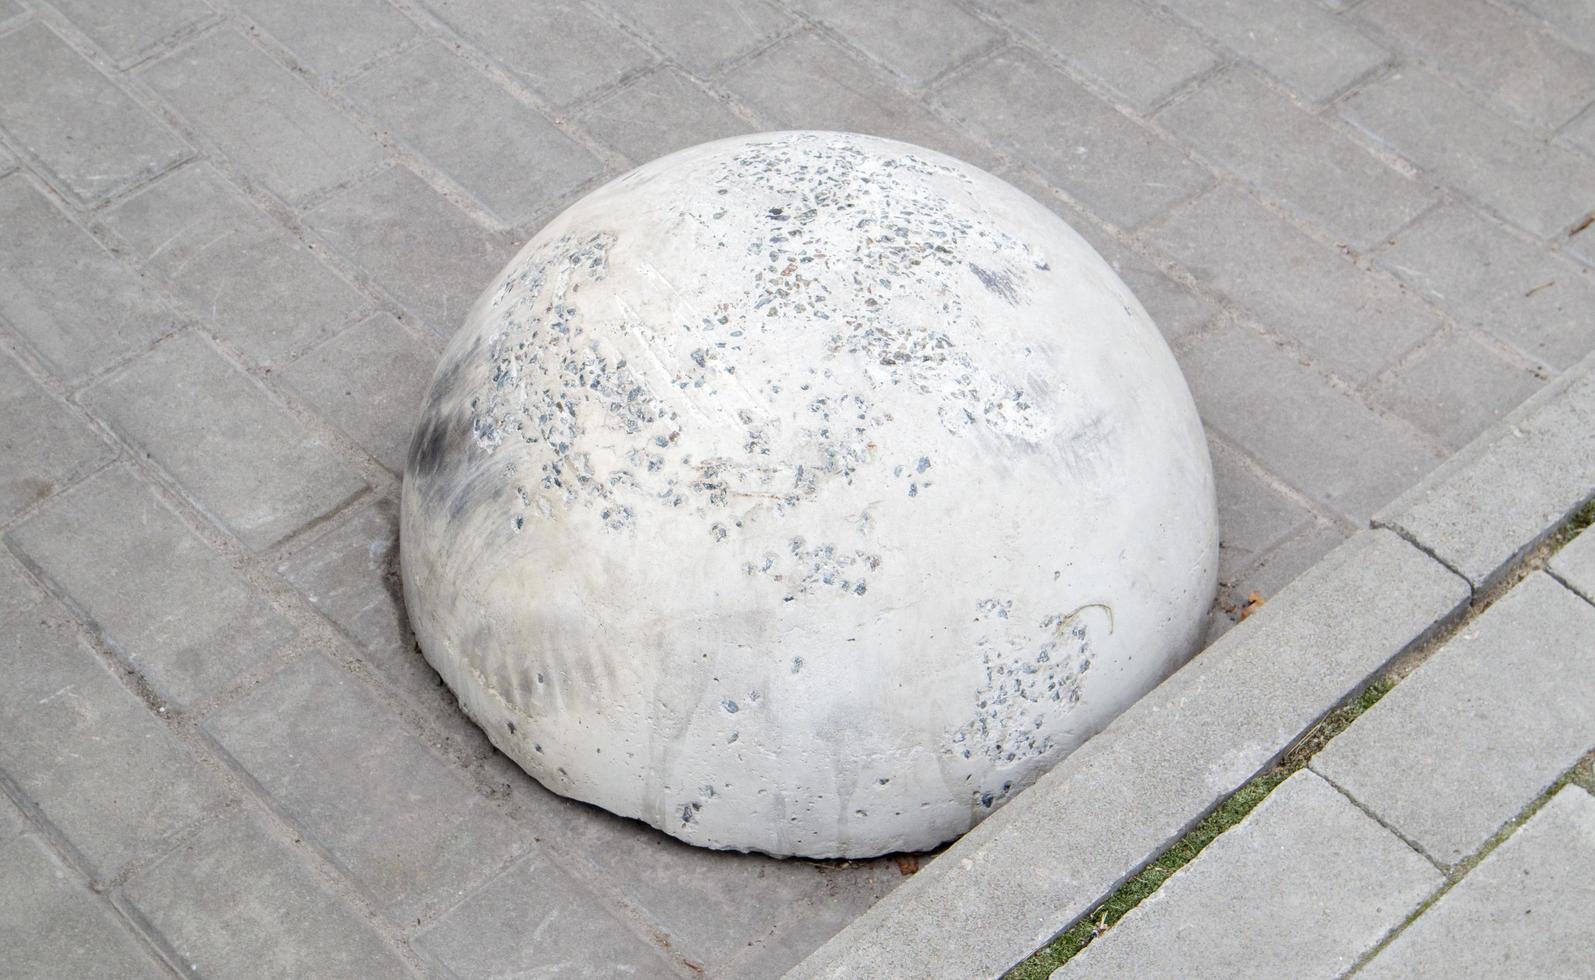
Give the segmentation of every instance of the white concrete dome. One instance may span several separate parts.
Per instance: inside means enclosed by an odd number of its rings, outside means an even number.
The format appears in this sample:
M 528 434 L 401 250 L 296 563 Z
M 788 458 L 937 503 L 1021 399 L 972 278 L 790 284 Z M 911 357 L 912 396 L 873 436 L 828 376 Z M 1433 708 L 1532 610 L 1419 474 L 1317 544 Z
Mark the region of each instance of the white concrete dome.
M 1176 363 L 1145 311 L 1099 255 L 1050 211 L 992 175 L 927 149 L 852 133 L 792 132 L 729 139 L 678 152 L 610 182 L 551 221 L 490 285 L 445 353 L 424 406 L 404 480 L 401 563 L 409 615 L 425 655 L 496 745 L 551 790 L 648 823 L 693 844 L 787 855 L 858 857 L 932 847 L 966 831 L 1146 692 L 1194 652 L 1214 593 L 1217 543 L 1213 480 L 1203 432 Z

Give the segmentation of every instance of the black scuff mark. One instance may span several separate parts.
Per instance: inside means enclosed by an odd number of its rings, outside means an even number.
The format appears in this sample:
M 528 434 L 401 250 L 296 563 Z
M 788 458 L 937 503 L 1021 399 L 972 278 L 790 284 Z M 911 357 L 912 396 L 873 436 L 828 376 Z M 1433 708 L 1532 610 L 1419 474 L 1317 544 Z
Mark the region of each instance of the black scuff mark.
M 987 290 L 1003 299 L 1011 305 L 1018 306 L 1019 298 L 1016 285 L 1011 274 L 1007 272 L 992 272 L 972 262 L 968 262 L 967 266 Z

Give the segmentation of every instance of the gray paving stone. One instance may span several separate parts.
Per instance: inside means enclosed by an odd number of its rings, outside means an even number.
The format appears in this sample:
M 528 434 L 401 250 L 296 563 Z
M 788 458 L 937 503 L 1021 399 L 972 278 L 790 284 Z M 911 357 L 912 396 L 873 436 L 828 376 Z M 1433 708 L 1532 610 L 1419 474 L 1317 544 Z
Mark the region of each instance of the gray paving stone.
M 554 0 L 526 3 L 515 0 L 430 0 L 430 4 L 442 19 L 509 69 L 519 80 L 556 105 L 565 106 L 648 65 L 656 59 L 625 33 L 579 3 Z
M 436 364 L 437 354 L 411 335 L 387 313 L 379 314 L 353 326 L 313 349 L 280 372 L 285 383 L 301 395 L 313 409 L 373 455 L 386 469 L 402 475 L 415 418 Z
M 584 128 L 635 163 L 647 162 L 679 149 L 753 130 L 724 103 L 695 85 L 687 76 L 672 68 L 662 68 L 646 74 L 583 110 L 578 117 Z
M 1376 523 L 1399 530 L 1482 590 L 1492 585 L 1519 555 L 1525 554 L 1590 497 L 1595 484 L 1595 455 L 1590 452 L 1588 433 L 1595 429 L 1595 356 L 1575 366 L 1376 515 Z
M 1243 454 L 1223 443 L 1210 440 L 1210 451 L 1216 483 L 1220 533 L 1220 582 L 1236 582 L 1240 572 L 1250 567 L 1272 548 L 1312 521 L 1312 514 L 1265 479 L 1257 466 L 1244 458 Z
M 491 762 L 496 752 L 478 727 L 460 711 L 457 699 L 427 662 L 411 634 L 403 602 L 398 563 L 399 534 L 396 502 L 385 497 L 353 509 L 352 514 L 334 521 L 277 564 L 277 572 L 292 583 L 317 608 L 353 640 L 369 670 L 421 712 L 437 728 L 453 739 L 455 751 Z M 530 783 L 512 764 L 498 756 L 518 784 Z M 537 788 L 531 795 L 540 805 L 556 799 Z
M 263 660 L 294 635 L 295 629 L 220 556 L 213 551 L 127 469 L 117 465 L 49 501 L 10 535 L 15 546 L 63 590 L 105 637 L 161 694 L 184 704 L 219 691 L 235 676 Z
M 19 174 L 0 180 L 0 316 L 17 331 L 63 380 L 74 383 L 131 352 L 145 346 L 176 326 L 173 314 L 154 290 L 79 228 Z
M 1250 601 L 1250 596 L 1255 593 L 1265 601 L 1271 600 L 1300 576 L 1347 539 L 1348 533 L 1337 525 L 1316 519 L 1310 521 L 1287 537 L 1274 545 L 1238 577 L 1220 582 L 1220 603 L 1227 602 L 1234 611 L 1223 610 L 1230 619 L 1237 620 Z
M 1066 61 L 1072 67 L 1107 86 L 1135 108 L 1144 111 L 1218 63 L 1219 58 L 1194 31 L 1161 12 L 1135 2 L 1119 0 L 1084 0 L 1060 4 L 1043 0 L 984 0 L 984 4 L 998 17 Z
M 409 40 L 417 33 L 415 25 L 384 0 L 230 0 L 233 4 L 292 53 L 294 57 L 319 75 L 330 78 L 345 74 Z
M 415 943 L 458 977 L 497 977 L 551 975 L 600 978 L 622 976 L 675 977 L 662 951 L 650 946 L 610 914 L 581 886 L 543 857 L 534 853 L 524 858 L 421 934 Z
M 1373 400 L 1427 432 L 1448 452 L 1459 449 L 1543 386 L 1543 379 L 1508 360 L 1470 332 L 1461 330 L 1446 334 L 1430 344 L 1418 358 L 1379 380 L 1370 392 Z
M 1595 609 L 1543 573 L 1535 573 L 1485 611 L 1316 756 L 1310 765 L 1442 864 L 1453 864 L 1472 854 L 1595 743 Z
M 1595 348 L 1595 278 L 1589 271 L 1512 232 L 1465 204 L 1449 202 L 1432 211 L 1401 232 L 1375 259 L 1458 320 L 1477 327 L 1535 359 L 1558 368 L 1564 368 Z
M 15 169 L 19 165 L 16 159 L 4 146 L 0 146 L 0 175 L 4 175 Z
M 1224 324 L 1181 353 L 1179 359 L 1205 422 L 1299 491 L 1357 525 L 1439 462 L 1439 456 L 1405 423 L 1376 414 L 1355 398 L 1330 386 L 1300 359 L 1246 328 Z
M 537 216 L 601 170 L 599 161 L 545 118 L 439 44 L 428 43 L 390 58 L 345 85 L 349 97 L 364 105 L 382 125 L 439 168 L 508 224 L 519 224 Z
M 1544 237 L 1556 237 L 1588 213 L 1587 201 L 1595 197 L 1595 163 L 1511 122 L 1424 68 L 1407 66 L 1357 90 L 1340 104 L 1339 111 L 1353 125 L 1532 233 Z
M 584 861 L 586 870 L 599 881 L 624 881 L 626 894 L 668 944 L 671 954 L 699 965 L 706 976 L 777 977 L 905 879 L 893 861 L 850 862 L 848 866 L 770 860 L 762 856 L 698 850 L 665 835 L 639 829 L 635 823 L 584 807 L 580 818 L 560 822 L 560 847 Z
M 252 810 L 240 810 L 218 820 L 156 864 L 132 877 L 123 890 L 127 898 L 167 941 L 187 970 L 202 976 L 252 978 L 309 977 L 390 977 L 414 975 L 383 938 L 308 863 L 304 848 L 275 840 Z
M 18 807 L 8 798 L 0 793 L 0 843 L 8 842 L 31 829 L 31 825 Z
M 957 978 L 999 974 L 1025 957 L 1110 893 L 1129 871 L 1155 856 L 1206 811 L 1270 762 L 1331 705 L 1365 684 L 1371 675 L 1468 601 L 1466 584 L 1387 530 L 1359 533 L 1130 709 L 804 961 L 791 977 L 890 976 L 912 961 L 916 976 Z
M 338 193 L 305 216 L 306 223 L 374 279 L 376 283 L 409 308 L 439 337 L 451 336 L 486 285 L 515 252 L 507 234 L 484 228 L 409 170 L 396 166 Z
M 1516 0 L 1516 5 L 1543 19 L 1565 41 L 1589 53 L 1595 53 L 1595 8 L 1580 0 Z
M 1583 150 L 1586 154 L 1595 155 L 1595 108 L 1584 113 L 1562 128 L 1560 135 L 1575 146 Z M 1573 238 L 1573 242 L 1581 244 L 1586 241 L 1582 231 Z M 1584 261 L 1590 261 L 1587 253 Z
M 1163 125 L 1266 196 L 1344 242 L 1365 248 L 1414 218 L 1434 199 L 1424 186 L 1390 167 L 1359 144 L 1282 95 L 1249 70 L 1237 68 L 1210 79 L 1189 96 L 1162 111 L 1157 118 Z
M 1526 122 L 1553 130 L 1570 119 L 1595 99 L 1595 58 L 1566 44 L 1517 12 L 1478 0 L 1371 0 L 1358 6 L 1354 17 L 1374 25 L 1407 55 L 1430 63 Z
M 25 9 L 20 6 L 17 0 L 0 0 L 0 24 L 4 24 L 9 21 L 15 18 L 20 18 L 26 14 Z
M 1007 149 L 1039 171 L 1046 180 L 1100 216 L 1125 229 L 1139 225 L 1180 200 L 1190 197 L 1211 181 L 1211 176 L 1172 144 L 1122 114 L 1031 53 L 1019 48 L 1007 48 L 956 76 L 940 90 L 940 99 L 972 130 Z
M 90 204 L 157 174 L 191 152 L 178 136 L 41 23 L 32 22 L 0 37 L 0 90 L 7 94 L 0 102 L 0 124 L 25 152 L 33 156 L 54 185 L 80 204 Z
M 252 203 L 205 164 L 179 170 L 101 215 L 104 224 L 130 245 L 147 272 L 163 281 L 213 330 L 262 365 L 280 362 L 333 333 L 369 301 L 319 260 L 311 249 Z
M 141 70 L 141 78 L 232 160 L 233 164 L 285 200 L 295 204 L 377 163 L 380 158 L 379 146 L 362 129 L 298 77 L 233 30 L 221 30 L 209 34 Z
M 159 345 L 83 395 L 83 401 L 175 478 L 202 510 L 232 531 L 250 549 L 261 550 L 346 501 L 364 487 L 364 482 L 337 457 L 318 432 L 309 430 L 192 332 Z
M 406 618 L 398 572 L 398 515 L 394 500 L 380 499 L 358 509 L 355 514 L 277 566 L 277 571 L 302 591 L 317 608 L 355 639 L 376 671 L 392 685 L 413 695 L 417 701 L 445 699 L 451 711 L 459 715 L 457 706 L 415 644 Z
M 0 473 L 0 521 L 6 521 L 28 506 L 56 492 L 60 485 L 69 483 L 107 461 L 113 454 L 111 448 L 83 421 L 32 380 L 14 360 L 0 352 L 0 457 L 7 461 Z
M 764 118 L 760 128 L 820 129 L 862 132 L 902 140 L 936 150 L 989 169 L 995 168 L 994 155 L 926 109 L 921 101 L 908 98 L 879 72 L 812 31 L 805 31 L 772 46 L 728 72 L 723 84 Z
M 1058 980 L 1136 976 L 1184 976 L 1244 978 L 1339 977 L 1444 882 L 1440 872 L 1317 776 L 1303 770 L 1283 782 L 1244 821 L 1227 831 L 1119 922 L 1052 975 Z
M 1595 533 L 1581 533 L 1574 540 L 1563 547 L 1550 561 L 1550 568 L 1557 577 L 1589 601 L 1595 602 Z
M 7 736 L 0 740 L 0 767 L 77 850 L 99 880 L 107 879 L 134 857 L 151 856 L 162 839 L 190 825 L 223 800 L 223 787 L 194 761 L 144 703 L 117 682 L 92 650 L 83 644 L 65 610 L 37 590 L 10 557 L 0 553 L 0 668 L 7 680 L 0 688 L 0 714 L 7 719 Z
M 397 714 L 377 702 L 355 677 L 313 654 L 294 663 L 206 721 L 205 728 L 303 830 L 320 843 L 395 921 L 404 923 L 453 906 L 530 843 L 529 836 L 408 730 Z
M 1171 278 L 1151 260 L 1122 246 L 1099 250 L 1151 316 L 1166 340 L 1170 342 L 1199 330 L 1210 322 L 1216 310 L 1213 303 Z
M 1595 798 L 1574 785 L 1566 787 L 1383 950 L 1356 976 L 1410 980 L 1442 980 L 1456 976 L 1570 978 L 1595 976 L 1595 945 L 1589 942 L 1589 910 L 1595 907 Z
M 1142 238 L 1183 265 L 1197 281 L 1232 298 L 1269 328 L 1299 344 L 1318 364 L 1354 384 L 1368 379 L 1442 326 L 1442 318 L 1388 275 L 1368 268 L 1333 247 L 1311 239 L 1232 184 L 1222 184 L 1157 226 L 1142 231 Z
M 1005 171 L 999 175 L 1024 190 L 1041 203 L 1050 207 L 1085 239 L 1106 260 L 1151 316 L 1166 340 L 1170 342 L 1199 330 L 1210 322 L 1216 311 L 1216 306 L 1206 298 L 1174 280 L 1154 261 L 1124 246 L 1093 222 L 1084 219 L 1059 202 L 1049 189 L 1038 183 L 1026 172 Z
M 30 834 L 0 847 L 0 894 L 6 897 L 0 905 L 0 947 L 6 950 L 5 970 L 9 975 L 37 980 L 123 980 L 170 977 L 168 970 L 148 953 L 126 924 L 38 839 Z
M 149 54 L 164 40 L 181 30 L 215 15 L 212 9 L 199 0 L 121 0 L 115 3 L 105 3 L 98 0 L 52 0 L 52 4 L 116 63 L 125 66 Z
M 1243 0 L 1163 0 L 1171 8 L 1262 68 L 1307 101 L 1320 102 L 1328 99 L 1388 60 L 1387 51 L 1311 0 L 1286 0 L 1262 4 L 1248 3 Z
M 605 0 L 605 4 L 647 36 L 677 63 L 698 74 L 710 73 L 728 61 L 744 56 L 793 26 L 794 21 L 789 15 L 763 0 Z
M 798 7 L 812 18 L 823 23 L 870 56 L 914 85 L 923 85 L 978 52 L 996 43 L 1001 35 L 951 0 L 916 0 L 890 5 L 852 3 L 847 0 L 799 0 Z

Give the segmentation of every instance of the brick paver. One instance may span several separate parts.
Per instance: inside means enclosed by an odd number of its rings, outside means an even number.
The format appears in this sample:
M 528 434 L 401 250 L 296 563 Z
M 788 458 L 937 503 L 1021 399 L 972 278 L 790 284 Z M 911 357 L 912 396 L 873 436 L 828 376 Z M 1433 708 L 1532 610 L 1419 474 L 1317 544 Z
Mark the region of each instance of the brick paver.
M 1316 775 L 1300 771 L 1278 787 L 1256 810 L 1171 878 L 1108 933 L 1052 975 L 1057 980 L 1151 976 L 1210 978 L 1338 977 L 1422 902 L 1444 880 L 1439 871 Z
M 190 313 L 258 363 L 279 363 L 340 330 L 368 301 L 317 257 L 314 250 L 271 218 L 208 166 L 184 168 L 102 213 L 99 220 L 125 244 L 149 277 L 163 281 Z
M 1595 604 L 1595 534 L 1582 533 L 1552 558 L 1549 566 L 1552 573 L 1569 587 Z
M 1479 98 L 1456 87 L 1452 80 L 1413 64 L 1391 73 L 1354 92 L 1340 106 L 1341 115 L 1372 137 L 1465 194 L 1471 195 L 1512 223 L 1546 239 L 1559 235 L 1582 219 L 1595 192 L 1595 161 L 1547 141 L 1539 131 L 1496 114 Z
M 80 636 L 67 610 L 28 581 L 19 564 L 0 554 L 0 660 L 9 682 L 0 687 L 0 708 L 7 719 L 7 737 L 0 740 L 0 767 L 60 834 L 89 872 L 103 881 L 133 860 L 157 852 L 171 835 L 186 829 L 225 799 L 225 789 L 177 741 L 157 713 L 120 682 Z
M 1053 54 L 1094 83 L 1101 85 L 1139 110 L 1151 109 L 1185 84 L 1221 63 L 1221 56 L 1205 44 L 1197 32 L 1147 4 L 1109 0 L 1087 0 L 1066 5 L 1025 0 L 989 0 L 986 4 L 997 18 L 1028 41 Z
M 763 976 L 786 969 L 903 879 L 891 862 L 813 866 L 676 849 L 634 826 L 550 796 L 491 751 L 416 652 L 395 586 L 396 506 L 409 417 L 437 353 L 489 276 L 557 209 L 628 166 L 705 139 L 778 127 L 852 128 L 912 140 L 1001 172 L 1075 225 L 1120 271 L 1175 347 L 1212 434 L 1222 499 L 1224 610 L 1277 591 L 1480 430 L 1594 350 L 1595 18 L 1562 0 L 1242 3 L 1231 0 L 915 0 L 887 9 L 825 0 L 571 0 L 531 4 L 499 0 L 0 0 L 0 608 L 8 615 L 0 783 L 30 815 L 0 862 L 7 883 L 44 873 L 67 932 L 99 928 L 101 961 L 130 976 L 159 961 L 214 974 L 312 972 L 314 956 L 328 972 L 512 971 L 581 960 L 578 946 L 614 952 L 607 964 L 685 976 Z M 1514 550 L 1446 553 L 1444 502 L 1395 525 L 1480 584 Z M 471 917 L 505 896 L 558 897 L 509 920 Z M 1528 504 L 1581 475 L 1510 462 L 1534 474 Z M 316 914 L 261 924 L 271 888 Z M 391 757 L 351 766 L 348 746 L 365 740 Z M 539 907 L 557 914 L 536 938 L 516 930 Z M 35 919 L 0 917 L 0 928 L 36 932 Z M 1531 424 L 1534 452 L 1557 451 Z
M 0 355 L 0 451 L 8 462 L 0 477 L 0 521 L 6 520 L 100 466 L 112 457 L 112 448 L 92 430 L 83 418 L 30 377 L 16 359 Z
M 44 24 L 31 22 L 0 38 L 0 90 L 8 93 L 0 102 L 0 124 L 52 181 L 56 189 L 82 203 L 94 202 L 163 171 L 191 152 L 177 135 Z M 72 105 L 73 112 L 64 115 L 58 107 Z
M 1197 398 L 1206 406 L 1207 422 L 1240 448 L 1270 461 L 1284 481 L 1331 511 L 1359 524 L 1382 502 L 1424 473 L 1439 457 L 1410 425 L 1375 412 L 1344 391 L 1322 384 L 1313 368 L 1275 343 L 1239 326 L 1225 325 L 1209 333 L 1180 354 L 1181 365 Z M 1299 441 L 1288 428 L 1259 423 L 1266 419 L 1312 417 L 1320 430 L 1312 444 Z
M 291 72 L 234 30 L 220 30 L 205 35 L 138 73 L 141 78 L 238 168 L 287 201 L 298 202 L 379 161 L 378 145 L 365 131 Z
M 207 976 L 251 978 L 312 977 L 403 977 L 415 975 L 343 894 L 316 872 L 303 844 L 285 842 L 264 828 L 262 816 L 238 811 L 216 821 L 154 865 L 133 876 L 123 890 L 127 900 L 173 951 L 177 961 L 191 972 Z
M 1312 761 L 1312 766 L 1437 861 L 1449 866 L 1472 854 L 1595 743 L 1595 608 L 1542 573 L 1536 573 L 1475 620 Z
M 530 843 L 511 820 L 401 724 L 397 713 L 375 701 L 354 676 L 313 655 L 278 673 L 206 722 L 206 729 L 281 809 L 367 890 L 376 904 L 402 923 L 451 907 Z M 351 785 L 363 787 L 359 793 L 346 792 Z
M 1080 83 L 1023 48 L 1006 48 L 984 59 L 951 80 L 937 95 L 954 115 L 982 137 L 1012 153 L 1082 205 L 1120 227 L 1133 227 L 1202 189 L 1212 178 L 1172 143 L 1092 96 Z
M 1401 934 L 1356 975 L 1367 980 L 1437 980 L 1459 976 L 1494 977 L 1576 978 L 1595 975 L 1595 946 L 1588 941 L 1588 910 L 1595 906 L 1595 799 L 1579 787 L 1569 785 Z
M 1397 170 L 1324 119 L 1299 106 L 1252 71 L 1236 68 L 1208 81 L 1186 98 L 1160 111 L 1157 120 L 1270 199 L 1330 233 L 1338 241 L 1366 248 L 1411 220 L 1433 200 L 1431 192 L 1413 178 Z M 1259 130 L 1270 133 L 1267 143 L 1256 140 Z
M 1325 101 L 1388 60 L 1388 53 L 1342 18 L 1335 17 L 1311 0 L 1285 0 L 1259 5 L 1237 0 L 1169 0 L 1167 6 L 1273 76 L 1307 102 Z
M 263 660 L 294 636 L 295 628 L 199 536 L 193 533 L 129 467 L 113 466 L 65 492 L 52 497 L 10 534 L 13 545 L 98 626 L 105 640 L 161 694 L 175 703 L 188 703 L 218 692 L 241 672 Z M 164 557 L 159 564 L 150 562 L 152 554 Z
M 1589 324 L 1595 316 L 1595 281 L 1589 269 L 1493 221 L 1475 207 L 1451 201 L 1431 211 L 1391 238 L 1376 254 L 1375 261 L 1455 318 L 1456 323 L 1473 326 L 1517 349 L 1526 359 L 1559 368 L 1568 367 L 1590 350 Z M 1473 393 L 1478 389 L 1470 385 L 1455 390 Z
M 474 66 L 438 43 L 427 43 L 391 56 L 343 87 L 349 97 L 366 109 L 382 128 L 420 154 L 504 221 L 512 224 L 527 221 L 601 171 L 600 163 L 591 153 L 531 107 L 523 103 Z
M 405 167 L 396 166 L 338 192 L 304 216 L 305 223 L 354 266 L 369 276 L 373 284 L 402 304 L 441 339 L 451 335 L 481 291 L 481 286 L 509 260 L 513 253 L 509 235 L 482 227 L 460 208 Z
M 663 950 L 634 935 L 604 909 L 602 903 L 544 858 L 527 856 L 417 937 L 417 947 L 459 977 L 519 976 L 552 973 L 574 977 L 665 977 L 674 974 Z
M 410 415 L 420 403 L 437 356 L 434 350 L 387 313 L 379 313 L 313 348 L 281 372 L 285 383 L 304 398 L 307 404 L 350 437 L 391 472 L 402 473 L 411 435 Z
M 0 316 L 62 380 L 77 383 L 176 327 L 177 317 L 160 295 L 66 216 L 23 175 L 13 175 L 0 181 Z
M 7 899 L 0 907 L 0 947 L 6 951 L 6 971 L 20 977 L 109 980 L 169 977 L 170 973 L 143 949 L 136 934 L 57 857 L 44 842 L 29 834 L 0 846 L 0 891 Z
M 324 433 L 306 426 L 199 336 L 188 332 L 156 347 L 86 393 L 83 400 L 180 484 L 201 509 L 214 516 L 247 546 L 260 551 L 355 496 L 365 487 L 356 470 L 337 456 Z

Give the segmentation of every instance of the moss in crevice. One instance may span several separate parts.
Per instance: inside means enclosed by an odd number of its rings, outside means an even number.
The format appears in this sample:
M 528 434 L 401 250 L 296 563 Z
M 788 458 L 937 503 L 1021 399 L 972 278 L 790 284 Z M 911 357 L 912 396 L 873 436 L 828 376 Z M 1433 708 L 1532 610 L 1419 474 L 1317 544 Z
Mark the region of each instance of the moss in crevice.
M 1381 676 L 1344 705 L 1329 713 L 1294 744 L 1274 766 L 1253 778 L 1220 804 L 1200 822 L 1077 923 L 1007 974 L 1007 980 L 1043 980 L 1155 891 L 1180 868 L 1191 861 L 1218 836 L 1242 820 L 1285 779 L 1302 768 L 1319 749 L 1386 694 L 1394 685 L 1393 680 Z

